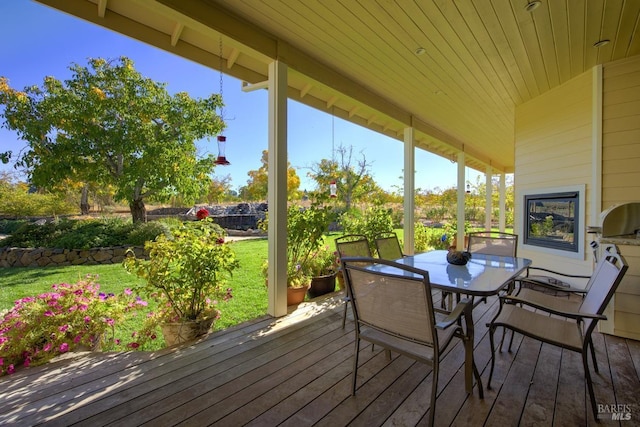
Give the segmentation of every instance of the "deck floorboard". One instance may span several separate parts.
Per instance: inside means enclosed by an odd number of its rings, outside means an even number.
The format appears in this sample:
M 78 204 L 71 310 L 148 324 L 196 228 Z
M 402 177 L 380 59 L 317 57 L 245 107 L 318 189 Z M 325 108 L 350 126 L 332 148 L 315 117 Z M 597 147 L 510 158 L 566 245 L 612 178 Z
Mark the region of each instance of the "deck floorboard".
M 308 426 L 425 426 L 431 410 L 429 402 L 433 375 L 431 367 L 394 353 L 389 361 L 382 349 L 364 344 L 360 350 L 356 396 L 351 395 L 354 342 L 353 321 L 349 318 L 345 329 L 341 328 L 343 308 L 339 294 L 302 304 L 282 319 L 264 317 L 212 335 L 201 341 L 152 353 L 88 353 L 39 367 L 24 369 L 13 375 L 0 378 L 0 425 L 100 426 L 107 425 L 130 426 L 206 426 Z M 438 426 L 535 426 L 596 425 L 588 398 L 580 355 L 515 334 L 511 353 L 507 350 L 510 334 L 506 337 L 503 351 L 497 353 L 491 389 L 487 389 L 491 359 L 487 324 L 499 309 L 497 299 L 491 298 L 474 309 L 475 335 L 475 359 L 484 384 L 484 399 L 480 399 L 476 386 L 472 395 L 464 393 L 464 353 L 462 343 L 454 341 L 443 356 L 437 386 L 436 422 Z M 640 388 L 640 344 L 635 341 L 597 333 L 593 340 L 600 372 L 596 374 L 589 361 L 598 403 L 628 405 L 632 417 L 628 425 L 639 425 L 640 414 L 637 392 Z M 495 336 L 497 346 L 503 334 L 500 329 Z

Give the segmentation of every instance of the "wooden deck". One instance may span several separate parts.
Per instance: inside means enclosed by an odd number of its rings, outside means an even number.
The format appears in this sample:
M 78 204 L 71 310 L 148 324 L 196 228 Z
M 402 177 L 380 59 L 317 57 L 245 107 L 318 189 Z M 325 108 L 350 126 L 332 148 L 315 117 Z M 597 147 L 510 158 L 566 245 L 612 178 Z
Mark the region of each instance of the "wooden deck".
M 0 380 L 0 425 L 66 425 L 97 426 L 102 425 L 271 426 L 276 425 L 299 426 L 315 425 L 408 426 L 426 424 L 431 384 L 431 368 L 395 354 L 389 362 L 378 348 L 364 347 L 361 351 L 357 396 L 350 395 L 354 333 L 352 321 L 344 331 L 341 327 L 342 306 L 338 297 L 302 305 L 288 316 L 280 319 L 265 318 L 213 335 L 202 341 L 186 347 L 169 349 L 153 354 L 135 352 L 115 354 L 92 353 L 40 367 L 26 369 Z M 473 395 L 464 394 L 463 349 L 459 343 L 449 350 L 441 365 L 436 416 L 437 426 L 570 426 L 595 424 L 588 401 L 579 355 L 535 342 L 516 334 L 513 353 L 503 352 L 498 355 L 492 390 L 485 390 L 485 398 L 481 401 L 475 387 Z M 640 425 L 640 342 L 597 334 L 595 344 L 601 373 L 593 376 L 598 403 L 630 405 L 631 421 L 614 422 L 621 426 Z M 488 380 L 490 353 L 486 323 L 497 310 L 497 301 L 492 299 L 474 309 L 476 328 L 475 357 L 485 385 Z

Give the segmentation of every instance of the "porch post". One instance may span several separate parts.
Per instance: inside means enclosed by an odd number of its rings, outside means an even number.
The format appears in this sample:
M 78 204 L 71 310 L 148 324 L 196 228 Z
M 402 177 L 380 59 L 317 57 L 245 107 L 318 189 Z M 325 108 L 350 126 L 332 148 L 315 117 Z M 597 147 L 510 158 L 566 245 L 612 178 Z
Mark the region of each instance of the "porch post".
M 457 160 L 457 214 L 457 250 L 464 250 L 465 222 L 465 198 L 466 194 L 465 169 L 465 153 L 462 151 L 458 153 Z
M 415 228 L 414 224 L 415 220 L 415 170 L 414 127 L 408 127 L 404 129 L 404 218 L 403 222 L 404 240 L 404 253 L 410 255 L 414 254 L 415 247 L 414 236 Z
M 491 166 L 487 166 L 485 174 L 486 180 L 486 189 L 485 212 L 485 230 L 490 231 L 492 224 L 492 190 L 493 192 L 492 183 L 492 170 Z
M 268 314 L 277 317 L 287 315 L 287 168 L 287 65 L 279 61 L 275 61 L 269 64 L 268 125 L 268 202 L 269 216 L 268 239 Z
M 499 232 L 505 232 L 506 226 L 506 177 L 505 173 L 501 173 L 500 176 L 499 201 Z

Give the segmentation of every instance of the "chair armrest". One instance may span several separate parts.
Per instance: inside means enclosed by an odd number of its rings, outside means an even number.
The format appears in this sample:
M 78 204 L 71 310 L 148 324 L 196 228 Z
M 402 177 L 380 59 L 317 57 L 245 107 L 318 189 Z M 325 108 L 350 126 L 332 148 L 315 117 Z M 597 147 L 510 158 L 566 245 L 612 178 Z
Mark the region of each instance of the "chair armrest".
M 460 317 L 464 314 L 468 316 L 472 309 L 473 308 L 472 303 L 469 299 L 464 299 L 457 303 L 453 311 L 449 313 L 447 317 L 436 324 L 435 327 L 439 329 L 445 329 L 451 326 L 458 321 Z
M 605 320 L 608 318 L 604 315 L 595 313 L 573 312 L 557 310 L 547 306 L 514 296 L 509 295 L 499 296 L 501 302 L 508 304 L 520 304 L 525 305 L 544 311 L 548 313 L 578 320 L 587 319 L 592 319 Z
M 563 286 L 559 284 L 556 284 L 545 281 L 533 279 L 526 277 L 521 277 L 513 280 L 520 283 L 520 287 L 522 287 L 522 284 L 529 284 L 533 286 L 538 286 L 547 288 L 553 290 L 572 293 L 585 294 L 589 291 L 581 288 L 576 288 L 569 286 Z M 578 278 L 587 278 L 582 276 L 572 276 Z
M 527 268 L 527 272 L 525 277 L 529 277 L 529 271 L 531 270 L 542 271 L 565 277 L 574 278 L 589 279 L 590 277 L 591 276 L 580 275 L 576 275 L 568 274 L 548 269 L 540 267 L 533 267 L 531 266 Z

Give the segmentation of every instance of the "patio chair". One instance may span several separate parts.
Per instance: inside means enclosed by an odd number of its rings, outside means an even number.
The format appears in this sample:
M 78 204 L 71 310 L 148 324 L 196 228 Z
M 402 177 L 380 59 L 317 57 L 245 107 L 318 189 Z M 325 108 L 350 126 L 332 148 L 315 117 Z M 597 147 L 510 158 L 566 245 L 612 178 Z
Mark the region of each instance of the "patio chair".
M 468 244 L 467 251 L 471 253 L 479 253 L 491 255 L 513 257 L 517 256 L 517 251 L 518 235 L 507 233 L 491 231 L 468 232 Z
M 578 288 L 573 285 L 579 280 L 587 281 L 591 276 L 585 275 L 577 275 L 565 273 L 541 267 L 531 266 L 527 268 L 527 272 L 525 276 L 515 281 L 520 284 L 518 292 L 528 289 L 558 295 L 568 296 L 572 293 L 582 294 L 585 295 L 589 288 Z M 597 265 L 599 244 L 592 240 L 591 245 L 594 258 Z M 608 254 L 617 253 L 617 246 L 610 244 L 604 248 L 605 258 Z M 537 274 L 530 274 L 533 272 Z
M 607 320 L 604 311 L 621 281 L 628 267 L 621 255 L 611 253 L 598 263 L 594 272 L 589 281 L 589 290 L 580 304 L 568 311 L 562 310 L 511 295 L 500 296 L 500 310 L 488 325 L 492 355 L 488 388 L 490 389 L 491 380 L 495 364 L 495 355 L 494 334 L 496 329 L 501 326 L 537 340 L 569 350 L 581 353 L 588 391 L 594 416 L 597 420 L 597 409 L 588 362 L 588 353 L 590 348 L 595 373 L 598 369 L 592 338 L 592 334 L 599 320 Z M 511 343 L 508 350 L 511 351 Z
M 371 258 L 372 256 L 368 240 L 366 236 L 358 234 L 351 234 L 339 237 L 335 239 L 336 248 L 340 261 L 344 257 L 362 257 Z M 346 295 L 344 299 L 345 304 L 342 324 L 342 328 L 345 329 L 348 305 L 350 301 L 349 289 L 347 285 L 346 290 Z M 348 278 L 347 278 L 343 267 L 341 274 L 343 274 L 345 285 Z
M 384 232 L 376 235 L 374 239 L 379 258 L 390 260 L 394 260 L 402 258 L 404 255 L 398 238 L 396 232 Z
M 577 312 L 582 301 L 577 301 L 561 297 L 568 297 L 572 294 L 578 295 L 584 298 L 593 283 L 589 281 L 584 288 L 577 288 L 568 283 L 561 282 L 553 276 L 534 275 L 516 279 L 516 283 L 521 283 L 514 294 L 519 298 L 534 304 L 539 304 L 558 311 L 573 312 Z M 590 279 L 591 276 L 565 274 L 548 269 L 529 267 L 529 268 L 548 272 L 568 278 Z M 619 253 L 615 244 L 609 244 L 604 248 L 605 258 Z M 592 245 L 596 262 L 596 268 L 598 259 L 596 251 L 598 247 L 597 242 L 596 245 Z M 509 346 L 511 347 L 514 338 L 512 333 Z
M 465 374 L 470 378 L 475 375 L 481 399 L 483 395 L 481 379 L 473 360 L 473 321 L 471 316 L 472 306 L 468 301 L 462 301 L 447 317 L 434 313 L 428 272 L 391 261 L 373 258 L 345 258 L 342 263 L 348 277 L 346 282 L 352 298 L 352 306 L 356 325 L 355 332 L 356 336 L 352 382 L 352 395 L 355 395 L 360 345 L 362 339 L 387 350 L 394 351 L 433 367 L 430 409 L 430 425 L 434 424 L 436 398 L 440 358 L 446 348 L 455 337 L 463 340 L 465 351 Z M 398 273 L 382 273 L 369 267 L 382 264 L 396 268 Z M 472 393 L 472 386 L 468 383 L 467 393 Z M 465 321 L 465 328 L 461 327 L 463 316 Z
M 509 233 L 490 231 L 478 231 L 468 233 L 468 242 L 467 251 L 473 255 L 475 253 L 499 256 L 517 257 L 517 249 L 518 235 Z M 443 291 L 442 296 L 442 308 L 446 308 L 446 302 L 448 299 L 450 307 L 452 304 L 452 294 Z M 509 286 L 509 294 L 513 289 L 515 284 L 513 281 Z M 461 294 L 456 294 L 456 296 L 459 300 Z M 486 298 L 481 298 L 480 301 L 486 301 Z

